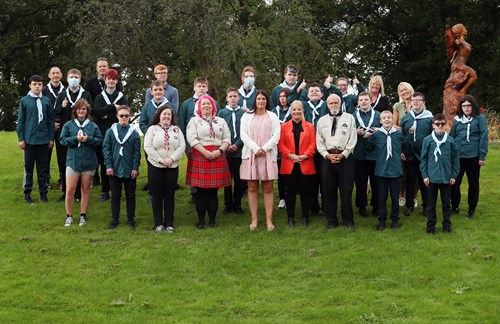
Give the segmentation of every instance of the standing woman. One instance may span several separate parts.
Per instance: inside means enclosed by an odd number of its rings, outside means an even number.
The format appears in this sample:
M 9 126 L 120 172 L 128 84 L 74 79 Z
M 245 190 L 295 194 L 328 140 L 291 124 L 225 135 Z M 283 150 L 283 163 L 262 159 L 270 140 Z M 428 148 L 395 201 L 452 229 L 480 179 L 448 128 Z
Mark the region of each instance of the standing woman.
M 381 112 L 386 110 L 390 111 L 390 105 L 389 100 L 387 96 L 385 96 L 383 81 L 381 75 L 376 75 L 371 78 L 369 85 L 369 91 L 371 98 L 371 105 L 374 110 Z
M 188 163 L 186 177 L 186 184 L 197 188 L 196 201 L 196 208 L 199 220 L 198 225 L 198 229 L 205 229 L 205 214 L 208 213 L 209 223 L 209 227 L 216 227 L 216 216 L 218 208 L 218 202 L 217 193 L 218 189 L 231 185 L 231 177 L 224 152 L 231 143 L 231 135 L 227 124 L 223 118 L 216 116 L 217 112 L 217 108 L 214 99 L 208 95 L 203 95 L 199 99 L 196 105 L 195 115 L 189 122 L 186 131 L 186 136 L 188 143 L 191 147 L 188 157 Z
M 414 92 L 414 88 L 409 83 L 405 82 L 401 82 L 397 87 L 399 97 L 399 101 L 393 105 L 393 126 L 398 128 L 403 118 L 406 114 L 410 112 L 411 108 L 411 102 L 412 96 Z
M 81 182 L 81 212 L 79 224 L 81 226 L 85 225 L 86 221 L 90 198 L 90 188 L 97 165 L 96 149 L 103 144 L 102 136 L 97 125 L 90 120 L 90 104 L 84 99 L 78 99 L 73 106 L 72 121 L 65 123 L 61 132 L 60 139 L 60 143 L 68 148 L 66 162 L 66 190 L 65 203 L 67 215 L 64 226 L 71 226 L 73 222 L 74 195 L 79 179 Z
M 300 193 L 301 200 L 302 220 L 303 225 L 307 226 L 309 221 L 309 212 L 313 189 L 314 179 L 316 173 L 314 161 L 314 156 L 316 148 L 316 136 L 313 124 L 304 120 L 304 107 L 302 102 L 297 100 L 292 103 L 290 108 L 291 110 L 292 120 L 286 123 L 281 125 L 281 133 L 278 148 L 282 156 L 280 174 L 284 174 L 287 188 L 286 206 L 287 204 L 288 223 L 291 228 L 295 226 L 295 216 L 296 194 Z
M 467 173 L 468 183 L 468 209 L 467 218 L 471 219 L 474 215 L 478 203 L 479 195 L 479 188 L 480 168 L 485 165 L 485 160 L 488 150 L 488 131 L 486 119 L 480 112 L 477 104 L 474 98 L 470 95 L 466 95 L 460 100 L 455 119 L 450 132 L 450 136 L 454 138 L 459 151 L 460 165 L 460 169 L 458 177 L 455 184 L 451 188 L 451 201 L 452 213 L 458 214 L 461 197 L 460 187 L 464 173 Z
M 135 217 L 136 201 L 136 180 L 139 175 L 141 142 L 139 135 L 129 123 L 130 117 L 130 108 L 124 104 L 117 107 L 117 113 L 118 123 L 114 123 L 106 132 L 103 144 L 103 151 L 104 163 L 106 167 L 106 174 L 109 178 L 111 194 L 111 208 L 112 220 L 108 228 L 113 229 L 117 227 L 119 223 L 122 183 L 125 190 L 128 224 L 131 229 L 136 229 Z
M 270 102 L 269 97 L 264 90 L 258 90 L 256 96 L 255 107 L 254 111 L 245 113 L 241 120 L 241 126 L 240 135 L 244 144 L 242 152 L 242 164 L 240 168 L 240 176 L 242 180 L 248 180 L 248 196 L 249 208 L 251 212 L 251 219 L 250 230 L 256 230 L 258 222 L 258 199 L 259 181 L 262 181 L 262 187 L 264 194 L 264 204 L 266 216 L 266 225 L 268 231 L 272 231 L 275 227 L 272 221 L 272 217 L 274 198 L 273 180 L 278 178 L 277 153 L 277 146 L 280 136 L 280 121 L 276 115 L 270 111 Z
M 152 196 L 152 206 L 156 233 L 166 231 L 169 233 L 174 233 L 173 223 L 174 219 L 175 197 L 175 190 L 179 174 L 178 165 L 186 146 L 184 137 L 174 118 L 174 113 L 173 108 L 168 105 L 162 105 L 156 112 L 145 135 L 144 142 L 144 149 L 147 155 L 148 169 L 148 180 L 149 186 Z

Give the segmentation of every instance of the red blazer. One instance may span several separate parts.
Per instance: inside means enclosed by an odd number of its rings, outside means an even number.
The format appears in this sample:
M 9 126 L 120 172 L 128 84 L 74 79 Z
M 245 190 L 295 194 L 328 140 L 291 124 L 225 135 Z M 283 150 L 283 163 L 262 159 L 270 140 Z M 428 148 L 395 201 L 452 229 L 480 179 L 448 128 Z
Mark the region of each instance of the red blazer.
M 300 163 L 302 174 L 307 175 L 311 175 L 316 173 L 314 162 L 314 156 L 316 148 L 316 133 L 313 124 L 306 122 L 303 118 L 302 123 L 303 131 L 300 135 L 299 146 L 299 155 L 305 155 L 309 158 Z M 295 154 L 295 144 L 292 120 L 291 120 L 281 125 L 281 130 L 280 139 L 278 145 L 278 149 L 282 156 L 280 174 L 291 174 L 294 166 L 294 162 L 288 158 L 288 154 Z

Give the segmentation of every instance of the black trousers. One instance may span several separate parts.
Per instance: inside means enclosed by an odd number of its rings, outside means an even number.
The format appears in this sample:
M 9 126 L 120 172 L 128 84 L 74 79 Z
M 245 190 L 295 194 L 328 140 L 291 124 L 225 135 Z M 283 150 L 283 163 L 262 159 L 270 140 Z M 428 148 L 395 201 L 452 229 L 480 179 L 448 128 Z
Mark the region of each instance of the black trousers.
M 286 201 L 287 191 L 286 184 L 285 175 L 279 173 L 278 176 L 278 195 L 280 200 L 283 199 L 285 199 Z M 281 167 L 281 159 L 279 159 L 277 160 L 278 168 L 278 172 L 280 171 Z
M 33 176 L 35 165 L 36 164 L 37 177 L 38 183 L 38 191 L 42 194 L 46 194 L 48 190 L 47 182 L 48 166 L 48 144 L 34 145 L 26 144 L 24 151 L 24 169 L 23 190 L 25 195 L 29 195 L 31 193 L 33 185 Z
M 420 161 L 415 158 L 411 161 L 405 161 L 404 165 L 407 171 L 406 186 L 406 207 L 414 207 L 414 203 L 415 191 L 417 180 L 419 184 L 423 203 L 422 204 L 425 211 L 427 206 L 428 193 L 428 189 L 423 182 L 422 175 L 420 169 Z
M 367 191 L 368 187 L 368 179 L 370 179 L 371 191 L 371 199 L 370 204 L 375 212 L 377 210 L 378 202 L 378 194 L 377 177 L 375 177 L 375 161 L 369 160 L 359 160 L 355 159 L 355 176 L 356 196 L 355 201 L 356 207 L 361 208 L 365 208 L 368 204 L 368 195 Z
M 479 188 L 480 190 L 479 181 L 480 175 L 479 157 L 473 158 L 460 158 L 460 171 L 455 183 L 451 188 L 451 204 L 452 208 L 458 208 L 460 204 L 461 198 L 461 192 L 460 188 L 463 178 L 465 172 L 467 174 L 468 184 L 468 202 L 469 210 L 474 211 L 477 207 L 479 196 Z
M 196 187 L 197 192 L 196 195 L 196 208 L 199 220 L 199 224 L 205 224 L 205 215 L 208 211 L 209 224 L 215 224 L 216 216 L 218 208 L 218 201 L 217 196 L 218 188 L 206 188 Z
M 387 202 L 388 194 L 390 194 L 392 204 L 390 217 L 393 221 L 399 219 L 399 200 L 400 182 L 400 178 L 377 177 L 378 193 L 378 200 L 379 198 L 377 214 L 380 221 L 385 221 L 387 218 Z
M 56 150 L 57 162 L 59 173 L 59 180 L 62 184 L 64 179 L 66 164 L 67 147 L 60 144 L 59 132 L 56 132 L 55 141 Z
M 114 176 L 108 176 L 111 190 L 111 203 L 112 223 L 119 224 L 120 206 L 121 200 L 122 184 L 125 190 L 126 201 L 127 217 L 129 223 L 134 223 L 134 218 L 136 206 L 136 180 L 129 178 L 121 178 Z
M 307 219 L 309 215 L 309 211 L 310 207 L 312 192 L 312 188 L 315 181 L 315 175 L 303 175 L 301 171 L 299 163 L 295 163 L 291 175 L 285 175 L 285 179 L 287 188 L 287 194 L 286 198 L 287 212 L 288 218 L 295 218 L 296 196 L 298 192 L 300 195 L 302 218 Z
M 329 224 L 338 225 L 337 212 L 337 205 L 338 191 L 340 191 L 341 207 L 341 214 L 344 225 L 354 225 L 352 202 L 352 193 L 354 185 L 354 159 L 350 157 L 337 164 L 332 164 L 329 160 L 323 159 L 321 166 L 322 179 L 324 211 L 326 217 Z
M 179 168 L 157 168 L 148 162 L 148 176 L 149 190 L 152 196 L 152 207 L 155 227 L 162 225 L 166 227 L 173 227 L 175 203 L 175 190 L 179 172 Z
M 106 173 L 106 166 L 104 162 L 104 158 L 102 150 L 102 146 L 100 146 L 96 148 L 96 152 L 97 158 L 99 164 L 101 180 L 102 192 L 105 193 L 109 193 L 110 189 L 109 177 Z
M 226 157 L 230 173 L 233 179 L 233 186 L 230 185 L 224 188 L 224 202 L 226 209 L 233 210 L 241 208 L 241 203 L 243 192 L 243 182 L 240 178 L 240 166 L 242 162 L 241 157 Z
M 437 222 L 436 205 L 437 200 L 438 190 L 440 191 L 442 207 L 443 219 L 442 226 L 451 225 L 451 215 L 450 198 L 451 184 L 440 184 L 430 183 L 428 189 L 428 203 L 426 213 L 428 219 L 427 224 L 427 228 L 434 228 Z
M 315 168 L 316 170 L 316 175 L 313 177 L 311 187 L 312 192 L 311 193 L 311 198 L 310 209 L 314 212 L 318 212 L 324 206 L 323 199 L 322 197 L 322 205 L 320 206 L 319 200 L 319 196 L 320 190 L 323 198 L 323 190 L 321 184 L 322 179 L 321 178 L 321 164 L 324 159 L 322 155 L 316 150 L 314 157 Z

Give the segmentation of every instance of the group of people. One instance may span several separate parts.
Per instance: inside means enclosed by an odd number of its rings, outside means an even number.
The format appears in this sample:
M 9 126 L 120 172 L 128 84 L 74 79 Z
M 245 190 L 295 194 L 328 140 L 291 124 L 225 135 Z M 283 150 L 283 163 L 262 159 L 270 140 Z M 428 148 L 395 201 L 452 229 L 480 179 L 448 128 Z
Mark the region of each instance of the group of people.
M 441 192 L 444 232 L 451 232 L 450 214 L 459 211 L 461 182 L 465 172 L 469 180 L 468 219 L 473 217 L 478 202 L 480 166 L 484 165 L 488 147 L 486 122 L 472 96 L 464 95 L 449 134 L 445 131 L 446 121 L 442 114 L 433 115 L 425 106 L 425 95 L 414 91 L 410 84 L 403 82 L 398 86 L 399 101 L 391 110 L 381 77 L 377 75 L 370 80 L 367 91 L 355 77 L 352 82 L 357 91 L 349 92 L 349 79 L 327 77 L 323 84 L 298 81 L 298 68 L 292 64 L 285 67 L 283 83 L 274 88 L 270 95 L 255 87 L 256 71 L 250 66 L 245 67 L 241 76 L 242 86 L 227 88 L 224 109 L 208 93 L 208 81 L 203 77 L 195 78 L 193 86 L 194 94 L 180 105 L 178 91 L 168 83 L 168 67 L 162 64 L 153 68 L 156 79 L 146 91 L 146 99 L 140 114 L 139 128 L 145 136 L 142 149 L 139 134 L 130 124 L 131 110 L 121 89 L 118 71 L 109 68 L 106 60 L 100 57 L 97 62 L 98 76 L 89 80 L 85 87 L 80 86 L 81 73 L 74 68 L 67 72 L 67 89 L 61 82 L 62 72 L 55 66 L 49 72 L 50 82 L 43 88 L 43 78 L 35 74 L 30 80 L 30 92 L 20 100 L 17 130 L 20 148 L 24 150 L 25 162 L 24 194 L 26 203 L 32 204 L 33 170 L 36 162 L 41 203 L 47 202 L 48 176 L 50 150 L 55 143 L 66 211 L 65 227 L 73 224 L 74 199 L 81 199 L 80 227 L 86 223 L 91 189 L 99 166 L 102 189 L 101 202 L 111 199 L 111 230 L 119 225 L 121 193 L 124 186 L 129 227 L 135 228 L 135 195 L 142 150 L 146 155 L 149 191 L 154 221 L 154 231 L 174 233 L 175 194 L 179 173 L 179 161 L 185 151 L 188 157 L 186 184 L 190 187 L 198 218 L 198 229 L 209 227 L 217 227 L 218 189 L 224 188 L 224 213 L 244 214 L 241 201 L 246 190 L 251 218 L 250 231 L 258 228 L 259 187 L 263 190 L 266 230 L 273 231 L 274 180 L 278 180 L 279 208 L 286 208 L 289 226 L 295 227 L 296 195 L 300 194 L 302 225 L 309 225 L 309 213 L 324 212 L 328 228 L 338 227 L 337 207 L 339 192 L 342 224 L 354 229 L 352 193 L 356 185 L 355 204 L 362 217 L 367 217 L 368 194 L 371 190 L 370 203 L 378 219 L 377 230 L 386 229 L 388 194 L 392 202 L 390 214 L 392 228 L 399 228 L 399 210 L 401 199 L 405 204 L 404 214 L 408 216 L 414 212 L 416 189 L 420 188 L 428 233 L 435 233 L 437 191 Z

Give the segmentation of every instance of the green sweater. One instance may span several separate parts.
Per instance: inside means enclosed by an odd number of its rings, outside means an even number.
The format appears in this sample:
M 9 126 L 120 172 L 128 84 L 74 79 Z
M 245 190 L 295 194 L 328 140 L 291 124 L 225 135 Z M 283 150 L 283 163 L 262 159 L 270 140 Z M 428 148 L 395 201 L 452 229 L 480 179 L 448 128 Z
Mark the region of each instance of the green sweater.
M 54 116 L 51 102 L 48 97 L 42 96 L 41 98 L 43 119 L 39 122 L 38 110 L 36 101 L 38 100 L 28 95 L 20 99 L 18 114 L 18 120 L 16 128 L 16 133 L 17 131 L 19 141 L 23 141 L 27 144 L 32 145 L 42 145 L 47 144 L 51 141 L 54 141 Z
M 460 167 L 458 151 L 454 139 L 450 136 L 448 136 L 446 141 L 440 145 L 441 154 L 437 154 L 438 160 L 435 159 L 434 151 L 437 145 L 431 135 L 429 135 L 423 139 L 420 168 L 423 180 L 428 177 L 431 183 L 440 184 L 445 184 L 450 183 L 450 179 L 457 179 Z M 438 140 L 442 140 L 445 134 L 441 135 L 434 132 Z
M 108 129 L 115 123 L 118 122 L 116 107 L 113 103 L 118 96 L 120 92 L 116 90 L 111 94 L 106 92 L 109 99 L 111 103 L 107 104 L 102 94 L 97 95 L 94 102 L 93 116 L 97 117 L 96 118 L 96 122 L 101 132 L 101 134 L 105 134 Z M 128 102 L 125 96 L 122 96 L 115 104 L 122 105 L 128 105 Z
M 91 121 L 82 129 L 84 133 L 88 135 L 88 140 L 79 144 L 77 137 L 79 129 L 74 121 L 70 121 L 63 126 L 60 137 L 60 143 L 68 148 L 67 152 L 66 165 L 77 171 L 88 171 L 95 170 L 98 164 L 95 148 L 102 145 L 102 136 L 97 125 Z
M 357 135 L 358 139 L 354 151 L 354 158 L 357 160 L 369 160 L 374 161 L 377 157 L 372 143 L 369 139 L 371 138 L 364 138 L 363 136 Z M 380 120 L 380 113 L 370 108 L 367 112 L 363 112 L 360 108 L 359 111 L 361 120 L 363 121 L 365 126 L 368 126 L 371 118 L 372 111 L 374 111 L 374 118 L 370 128 L 377 128 L 381 127 Z M 356 124 L 356 129 L 361 125 L 357 117 L 356 113 L 353 114 Z
M 375 175 L 380 177 L 391 178 L 398 178 L 403 175 L 401 159 L 402 148 L 404 143 L 404 136 L 400 130 L 390 134 L 391 138 L 392 155 L 387 160 L 387 135 L 380 131 L 377 131 L 368 139 L 372 142 L 376 159 Z
M 311 102 L 310 100 L 308 101 L 302 101 L 304 108 L 304 119 L 308 122 L 313 124 L 315 129 L 316 129 L 317 124 L 319 119 L 325 115 L 327 115 L 329 112 L 326 101 L 321 100 L 316 102 Z M 315 108 L 316 106 L 317 110 L 318 114 L 314 114 L 313 109 L 309 103 L 311 103 Z M 322 104 L 318 107 L 317 107 L 320 104 L 321 103 Z M 314 115 L 314 119 L 313 121 L 313 117 Z
M 413 125 L 414 119 L 410 113 L 407 113 L 404 117 L 400 125 L 402 131 L 405 137 L 405 145 L 403 149 L 403 152 L 408 160 L 413 162 L 413 158 L 420 159 L 422 148 L 422 143 L 424 138 L 430 134 L 433 130 L 432 123 L 433 125 L 433 118 L 431 113 L 429 118 L 417 119 L 417 129 L 416 134 L 410 133 L 409 130 Z M 417 117 L 426 111 L 425 109 L 415 116 Z
M 485 161 L 488 150 L 488 129 L 486 119 L 483 115 L 475 116 L 470 123 L 469 140 L 467 140 L 467 132 L 468 124 L 465 124 L 455 119 L 449 135 L 455 139 L 456 145 L 459 151 L 460 158 L 472 158 L 479 157 L 479 160 Z
M 57 98 L 55 108 L 55 115 L 60 118 L 61 128 L 65 125 L 64 124 L 72 119 L 72 106 L 71 102 L 76 102 L 79 92 L 80 91 L 74 92 L 68 89 L 66 89 L 60 93 Z M 87 100 L 92 108 L 93 102 L 90 92 L 84 91 L 82 94 L 81 99 Z M 71 100 L 66 107 L 62 107 L 63 100 L 68 97 L 68 93 Z
M 116 139 L 112 128 L 107 130 L 103 143 L 103 153 L 105 164 L 107 169 L 113 169 L 114 175 L 119 178 L 131 178 L 131 172 L 134 170 L 139 170 L 141 155 L 141 144 L 140 135 L 134 130 L 126 142 L 121 145 Z M 116 123 L 118 136 L 120 140 L 123 140 L 131 126 L 132 125 L 122 126 Z M 123 149 L 123 156 L 119 155 L 121 146 Z

